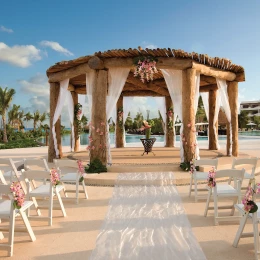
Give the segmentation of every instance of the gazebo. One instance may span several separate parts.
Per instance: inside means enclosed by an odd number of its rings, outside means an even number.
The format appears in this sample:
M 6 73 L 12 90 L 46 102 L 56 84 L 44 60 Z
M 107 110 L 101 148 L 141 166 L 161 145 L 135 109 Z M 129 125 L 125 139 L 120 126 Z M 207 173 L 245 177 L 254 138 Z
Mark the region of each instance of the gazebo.
M 61 111 L 65 99 L 68 98 L 70 120 L 74 128 L 74 151 L 79 151 L 79 138 L 77 134 L 77 125 L 74 121 L 74 108 L 78 101 L 78 94 L 86 94 L 92 108 L 91 113 L 90 160 L 97 158 L 106 164 L 109 153 L 109 142 L 107 136 L 106 124 L 114 109 L 121 109 L 123 105 L 123 97 L 130 96 L 142 96 L 165 97 L 166 112 L 173 106 L 172 118 L 167 115 L 165 123 L 166 127 L 171 119 L 174 123 L 176 116 L 182 121 L 181 150 L 181 160 L 186 162 L 194 159 L 194 148 L 196 144 L 196 135 L 194 129 L 199 92 L 202 96 L 204 105 L 207 110 L 209 126 L 209 150 L 218 150 L 217 122 L 220 105 L 224 107 L 226 116 L 229 123 L 227 127 L 227 155 L 238 155 L 238 82 L 246 81 L 243 67 L 234 64 L 228 59 L 216 57 L 212 58 L 205 54 L 191 53 L 168 48 L 146 49 L 140 48 L 136 49 L 124 49 L 110 50 L 103 52 L 97 52 L 93 55 L 81 57 L 73 60 L 58 62 L 47 70 L 50 86 L 50 140 L 48 154 L 48 159 L 50 163 L 55 158 L 62 158 L 62 150 L 60 128 L 60 119 Z M 134 76 L 135 61 L 138 57 L 155 59 L 158 72 L 154 74 L 153 81 L 145 82 Z M 122 127 L 117 123 L 116 130 L 116 147 L 124 147 L 123 132 Z M 170 128 L 165 128 L 166 146 L 173 146 L 174 134 Z

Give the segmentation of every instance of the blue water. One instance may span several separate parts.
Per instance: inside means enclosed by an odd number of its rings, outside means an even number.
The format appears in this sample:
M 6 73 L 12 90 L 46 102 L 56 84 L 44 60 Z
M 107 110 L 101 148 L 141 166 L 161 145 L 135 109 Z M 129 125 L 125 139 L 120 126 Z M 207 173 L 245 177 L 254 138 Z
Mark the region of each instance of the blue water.
M 256 136 L 260 136 L 260 131 L 254 131 L 252 132 L 247 132 L 239 133 L 239 140 L 252 139 L 256 138 Z M 140 138 L 145 138 L 145 135 L 126 135 L 126 143 L 136 143 L 140 142 Z M 81 134 L 80 141 L 81 145 L 88 145 L 88 136 L 90 136 L 86 133 L 82 133 L 84 134 Z M 62 145 L 65 146 L 69 146 L 70 144 L 70 135 L 63 135 L 62 138 Z M 152 137 L 155 137 L 157 142 L 164 142 L 164 135 L 152 135 Z M 113 144 L 115 143 L 115 137 L 114 133 L 110 133 L 110 143 Z M 208 140 L 208 136 L 198 136 L 197 139 L 200 140 Z M 226 136 L 219 136 L 219 140 L 226 140 Z M 38 140 L 44 143 L 46 139 L 42 138 Z M 176 140 L 178 141 L 180 140 L 180 136 L 176 136 Z

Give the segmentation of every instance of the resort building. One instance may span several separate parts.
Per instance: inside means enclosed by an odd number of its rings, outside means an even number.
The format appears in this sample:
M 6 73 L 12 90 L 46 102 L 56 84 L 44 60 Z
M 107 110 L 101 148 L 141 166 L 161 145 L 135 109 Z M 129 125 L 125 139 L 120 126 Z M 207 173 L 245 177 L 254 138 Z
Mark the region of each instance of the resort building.
M 248 112 L 248 116 L 251 117 L 256 116 L 260 116 L 260 100 L 256 100 L 258 101 L 247 101 L 241 102 L 240 107 L 240 111 L 246 111 Z

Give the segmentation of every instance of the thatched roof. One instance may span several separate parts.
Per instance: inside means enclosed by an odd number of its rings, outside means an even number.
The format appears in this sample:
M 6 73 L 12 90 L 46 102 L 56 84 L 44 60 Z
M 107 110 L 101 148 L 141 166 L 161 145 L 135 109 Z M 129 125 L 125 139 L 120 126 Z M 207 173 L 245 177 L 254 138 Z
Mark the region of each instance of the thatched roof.
M 144 56 L 163 57 L 165 58 L 170 57 L 174 57 L 180 59 L 188 59 L 193 60 L 199 63 L 204 64 L 209 66 L 227 71 L 230 71 L 236 73 L 240 73 L 244 72 L 244 68 L 240 65 L 232 64 L 231 60 L 224 58 L 214 57 L 210 57 L 206 54 L 199 54 L 194 52 L 190 53 L 186 52 L 182 50 L 178 50 L 169 48 L 165 48 L 149 49 L 147 48 L 144 50 L 140 48 L 138 49 L 132 49 L 130 48 L 126 50 L 124 49 L 118 49 L 110 50 L 102 52 L 101 51 L 94 53 L 94 55 L 83 56 L 73 60 L 59 62 L 52 66 L 47 70 L 47 76 L 51 73 L 62 71 L 87 62 L 94 56 L 104 59 L 111 58 L 132 58 L 140 56 Z

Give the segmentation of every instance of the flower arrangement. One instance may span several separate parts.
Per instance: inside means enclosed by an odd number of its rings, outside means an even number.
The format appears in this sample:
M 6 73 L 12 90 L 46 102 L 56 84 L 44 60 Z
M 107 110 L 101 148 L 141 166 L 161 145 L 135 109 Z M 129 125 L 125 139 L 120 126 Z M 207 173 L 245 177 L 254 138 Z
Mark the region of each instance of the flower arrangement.
M 171 106 L 170 109 L 169 107 L 167 111 L 168 123 L 168 130 L 171 131 L 173 130 L 173 109 Z
M 14 199 L 13 206 L 15 209 L 19 209 L 24 205 L 25 197 L 25 196 L 20 183 L 18 182 L 12 182 L 12 185 L 11 183 L 10 189 L 13 193 Z
M 207 185 L 211 188 L 215 187 L 216 185 L 215 177 L 216 173 L 215 167 L 211 167 L 213 168 L 208 172 L 208 180 L 207 178 L 208 183 Z
M 52 168 L 50 171 L 50 179 L 53 186 L 56 187 L 57 185 L 61 184 L 60 179 L 60 175 L 56 169 Z
M 74 108 L 74 120 L 76 124 L 77 128 L 76 138 L 78 138 L 81 132 L 81 119 L 83 114 L 82 113 L 82 105 L 79 103 L 77 103 Z
M 194 164 L 194 160 L 193 159 L 190 163 L 190 174 L 193 174 L 195 172 L 196 168 Z
M 134 76 L 137 77 L 139 76 L 142 82 L 144 83 L 146 79 L 147 83 L 148 82 L 153 80 L 153 74 L 158 72 L 156 66 L 157 59 L 156 59 L 153 57 L 138 57 L 134 60 L 134 64 L 136 65 L 134 73 Z
M 145 120 L 143 120 L 142 124 L 144 125 L 138 130 L 143 131 L 145 131 L 146 139 L 150 139 L 151 131 L 151 127 L 153 126 L 149 125 L 149 123 Z
M 78 167 L 78 171 L 80 174 L 81 175 L 79 179 L 79 182 L 82 182 L 83 181 L 86 174 L 85 175 L 85 170 L 83 164 L 81 160 L 77 160 Z
M 242 201 L 242 202 L 244 206 L 244 211 L 251 213 L 253 213 L 257 211 L 258 209 L 258 207 L 254 201 L 254 194 L 260 193 L 260 185 L 259 183 L 255 185 L 255 179 L 251 179 L 253 180 L 250 180 L 245 196 Z
M 122 131 L 123 131 L 123 107 L 122 107 L 118 109 L 117 114 L 117 121 L 119 126 Z

